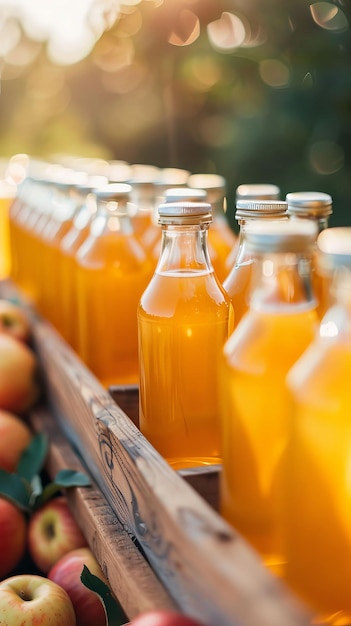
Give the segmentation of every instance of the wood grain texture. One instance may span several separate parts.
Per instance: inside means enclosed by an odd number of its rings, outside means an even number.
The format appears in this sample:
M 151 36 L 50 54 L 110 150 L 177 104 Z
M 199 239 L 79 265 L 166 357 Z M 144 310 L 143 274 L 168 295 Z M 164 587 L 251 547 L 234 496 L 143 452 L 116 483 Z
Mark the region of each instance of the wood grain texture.
M 177 473 L 173 471 L 111 397 L 51 326 L 31 312 L 35 345 L 40 358 L 52 409 L 72 444 L 76 447 L 123 528 L 131 538 L 135 539 L 167 591 L 183 612 L 193 616 L 208 626 L 306 626 L 312 622 L 310 614 L 285 587 L 264 568 L 255 552 Z
M 89 468 L 85 465 L 64 436 L 55 419 L 45 408 L 38 408 L 30 413 L 30 424 L 35 432 L 44 432 L 48 435 L 50 443 L 49 453 L 46 464 L 46 469 L 50 478 L 54 479 L 58 471 L 65 469 L 72 469 L 86 473 L 92 481 L 91 487 L 68 489 L 64 491 L 70 507 L 102 569 L 116 597 L 120 602 L 129 619 L 140 613 L 161 605 L 164 610 L 178 610 L 177 606 L 158 579 L 145 558 L 130 537 L 125 531 L 107 501 L 90 476 Z

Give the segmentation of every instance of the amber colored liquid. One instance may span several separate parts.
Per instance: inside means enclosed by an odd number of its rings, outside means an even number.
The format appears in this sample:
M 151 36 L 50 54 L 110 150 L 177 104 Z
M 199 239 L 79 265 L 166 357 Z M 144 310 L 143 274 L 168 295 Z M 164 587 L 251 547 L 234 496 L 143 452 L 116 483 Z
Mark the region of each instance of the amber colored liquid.
M 235 328 L 248 310 L 250 301 L 252 272 L 254 261 L 249 257 L 244 259 L 234 267 L 224 281 L 223 285 L 231 300 L 234 309 L 235 317 Z
M 138 366 L 137 307 L 141 296 L 151 277 L 152 269 L 144 251 L 135 237 L 116 232 L 110 232 L 99 237 L 89 236 L 78 251 L 76 258 L 77 262 L 77 297 L 79 333 L 78 342 L 78 351 L 85 362 L 105 387 L 115 384 L 138 384 Z
M 138 313 L 140 356 L 140 427 L 142 432 L 175 469 L 220 462 L 219 393 L 217 379 L 217 369 L 220 352 L 228 335 L 231 309 L 226 295 L 214 277 L 213 272 L 196 273 L 175 271 L 155 275 L 142 297 Z
M 216 218 L 211 224 L 208 233 L 208 246 L 212 264 L 218 278 L 222 283 L 228 273 L 226 262 L 228 256 L 236 245 L 236 236 L 227 223 L 225 219 Z
M 286 580 L 319 614 L 324 616 L 324 623 L 342 625 L 351 624 L 351 596 L 350 592 L 351 570 L 351 493 L 350 489 L 351 447 L 351 395 L 350 391 L 351 349 L 350 337 L 341 337 L 324 341 L 319 340 L 303 357 L 289 375 L 288 382 L 293 394 L 292 426 L 293 434 L 287 457 L 287 490 L 285 508 L 286 550 L 287 557 Z
M 12 200 L 11 198 L 0 198 L 0 280 L 8 277 L 10 273 L 11 260 L 10 247 L 9 216 L 9 207 Z
M 72 224 L 72 220 L 59 221 L 52 219 L 47 224 L 43 232 L 43 294 L 45 294 L 45 315 L 61 333 L 64 327 L 61 310 L 61 272 L 60 268 L 61 258 L 60 244 L 64 236 L 66 235 Z
M 81 229 L 75 228 L 73 224 L 72 227 L 61 241 L 60 248 L 61 253 L 60 268 L 61 308 L 61 317 L 62 323 L 61 332 L 63 336 L 73 349 L 79 351 L 78 340 L 78 324 L 77 301 L 76 285 L 77 279 L 76 274 L 77 270 L 76 255 L 79 249 L 89 234 L 89 224 L 84 228 Z
M 231 524 L 249 540 L 262 556 L 266 564 L 279 574 L 283 559 L 281 517 L 282 492 L 281 479 L 281 464 L 287 441 L 288 429 L 287 404 L 287 391 L 284 384 L 286 373 L 312 340 L 316 331 L 318 319 L 315 310 L 308 305 L 290 304 L 249 311 L 225 345 L 222 377 L 223 470 L 221 480 L 220 512 Z

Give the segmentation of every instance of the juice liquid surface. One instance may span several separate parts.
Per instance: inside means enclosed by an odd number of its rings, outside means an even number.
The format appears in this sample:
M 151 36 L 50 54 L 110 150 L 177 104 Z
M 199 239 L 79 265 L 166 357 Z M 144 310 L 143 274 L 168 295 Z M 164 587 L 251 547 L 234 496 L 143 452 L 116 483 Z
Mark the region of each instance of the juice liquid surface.
M 350 592 L 351 570 L 351 494 L 350 490 L 351 412 L 350 378 L 351 364 L 351 339 L 337 339 L 316 345 L 301 360 L 288 378 L 289 385 L 293 392 L 292 416 L 293 435 L 287 456 L 287 495 L 285 503 L 286 554 L 287 558 L 285 578 L 295 591 L 314 608 L 319 617 L 325 623 L 342 626 L 351 623 L 351 597 Z
M 151 277 L 152 269 L 142 248 L 133 235 L 123 235 L 112 231 L 107 234 L 100 237 L 89 236 L 77 252 L 77 297 L 79 334 L 78 343 L 78 351 L 82 358 L 105 387 L 115 384 L 138 384 L 138 358 L 137 307 L 141 296 Z
M 138 313 L 139 321 L 140 369 L 140 428 L 156 449 L 164 456 L 174 469 L 220 463 L 219 395 L 217 379 L 217 370 L 220 352 L 228 335 L 228 315 L 231 309 L 227 297 L 211 273 L 170 271 L 164 274 L 155 274 L 142 298 Z
M 285 385 L 286 373 L 312 340 L 317 328 L 317 316 L 314 308 L 309 305 L 289 305 L 278 307 L 273 305 L 262 310 L 251 309 L 238 326 L 226 344 L 224 353 L 222 379 L 224 391 L 222 395 L 222 408 L 223 470 L 221 480 L 221 513 L 234 527 L 246 537 L 262 556 L 266 564 L 279 574 L 284 561 L 281 524 L 282 510 L 282 461 L 288 438 L 287 392 Z

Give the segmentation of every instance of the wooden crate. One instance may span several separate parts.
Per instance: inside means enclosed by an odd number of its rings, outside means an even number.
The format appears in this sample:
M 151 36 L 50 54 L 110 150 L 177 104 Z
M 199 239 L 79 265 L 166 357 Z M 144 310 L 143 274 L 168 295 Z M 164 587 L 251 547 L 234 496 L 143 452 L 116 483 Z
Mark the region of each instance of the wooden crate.
M 32 321 L 34 345 L 40 360 L 46 391 L 45 408 L 32 411 L 31 420 L 34 428 L 48 430 L 52 443 L 48 469 L 53 476 L 60 467 L 83 466 L 95 482 L 92 489 L 75 489 L 69 495 L 72 509 L 129 619 L 145 610 L 153 608 L 173 608 L 193 616 L 208 626 L 306 626 L 311 623 L 311 614 L 284 585 L 268 572 L 254 551 L 233 528 L 226 523 L 216 511 L 218 494 L 218 471 L 175 473 L 143 436 L 134 422 L 137 418 L 136 390 L 117 388 L 105 390 L 53 328 L 36 314 L 23 300 Z M 10 284 L 6 282 L 1 285 L 2 297 L 19 297 Z

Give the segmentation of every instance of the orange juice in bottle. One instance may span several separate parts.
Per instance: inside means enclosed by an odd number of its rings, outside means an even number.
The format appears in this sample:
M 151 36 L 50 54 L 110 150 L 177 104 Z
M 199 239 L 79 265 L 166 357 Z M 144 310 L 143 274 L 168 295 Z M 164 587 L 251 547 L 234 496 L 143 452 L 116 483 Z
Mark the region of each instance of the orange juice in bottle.
M 152 278 L 141 298 L 138 310 L 140 383 L 140 429 L 152 444 L 174 469 L 220 463 L 219 394 L 217 376 L 217 369 L 220 353 L 231 327 L 232 309 L 229 299 L 214 272 L 207 249 L 207 234 L 211 216 L 211 205 L 207 203 L 178 202 L 161 204 L 159 208 L 160 222 L 162 229 L 162 245 L 158 265 Z
M 284 385 L 286 373 L 312 340 L 317 328 L 316 304 L 311 291 L 310 258 L 315 239 L 315 229 L 313 224 L 305 222 L 294 223 L 287 221 L 275 222 L 251 222 L 246 233 L 248 247 L 255 258 L 250 304 L 249 309 L 224 346 L 220 375 L 221 388 L 222 442 L 223 467 L 220 486 L 220 512 L 257 550 L 266 564 L 277 574 L 281 574 L 284 563 L 281 516 L 282 506 L 282 465 L 288 434 L 287 395 Z
M 251 279 L 252 271 L 255 260 L 251 252 L 248 248 L 246 240 L 246 227 L 254 220 L 287 220 L 286 210 L 288 203 L 276 200 L 238 200 L 236 204 L 236 211 L 235 216 L 240 226 L 239 235 L 239 240 L 236 258 L 233 267 L 223 282 L 224 287 L 231 299 L 234 308 L 235 316 L 235 326 L 238 324 L 248 309 L 251 290 Z
M 335 303 L 324 316 L 314 341 L 288 373 L 287 383 L 291 396 L 291 434 L 286 457 L 285 486 L 286 491 L 284 517 L 286 556 L 285 578 L 288 584 L 316 611 L 316 622 L 338 626 L 351 624 L 351 531 L 350 520 L 351 502 L 350 479 L 351 443 L 351 405 L 350 382 L 351 360 L 351 227 L 339 227 L 325 230 L 318 236 L 318 247 L 324 269 L 332 277 L 331 284 Z
M 212 264 L 219 279 L 222 283 L 227 274 L 226 260 L 236 246 L 236 236 L 234 232 L 231 228 L 225 216 L 226 206 L 226 181 L 224 177 L 216 174 L 192 174 L 188 180 L 188 186 L 195 189 L 204 189 L 207 194 L 207 202 L 211 203 L 212 209 L 213 220 L 210 226 L 208 236 L 208 243 Z
M 129 201 L 132 187 L 127 184 L 117 183 L 103 186 L 95 191 L 98 210 L 91 222 L 89 234 L 77 252 L 76 257 L 77 266 L 76 277 L 77 303 L 79 332 L 78 339 L 78 351 L 81 357 L 105 387 L 115 384 L 138 384 L 137 304 L 152 274 L 152 265 L 135 234 L 129 212 Z
M 60 244 L 63 238 L 72 226 L 74 216 L 77 210 L 78 197 L 77 199 L 76 185 L 86 180 L 88 176 L 83 172 L 75 172 L 72 170 L 63 170 L 61 180 L 55 181 L 52 202 L 52 210 L 51 215 L 43 230 L 42 234 L 43 250 L 44 254 L 43 259 L 45 262 L 43 269 L 43 288 L 45 295 L 45 308 L 46 316 L 61 333 L 63 327 L 63 322 L 61 314 L 61 276 L 60 269 L 61 257 Z
M 280 200 L 280 188 L 274 184 L 262 183 L 264 184 L 242 184 L 237 187 L 235 193 L 235 202 L 243 200 Z M 238 239 L 226 259 L 225 263 L 226 277 L 234 266 L 237 256 L 240 243 Z
M 31 182 L 27 175 L 22 182 L 18 185 L 16 195 L 9 208 L 9 236 L 10 246 L 11 262 L 10 275 L 12 280 L 19 286 L 21 286 L 21 250 L 22 252 L 21 239 L 22 232 L 20 215 L 26 203 Z
M 91 221 L 96 213 L 97 208 L 96 197 L 93 191 L 97 188 L 107 184 L 108 180 L 105 176 L 90 176 L 86 182 L 76 185 L 77 201 L 77 207 L 73 219 L 71 227 L 62 239 L 59 245 L 61 258 L 60 259 L 60 281 L 61 299 L 60 303 L 62 326 L 61 331 L 63 336 L 70 345 L 77 351 L 78 347 L 77 314 L 76 289 L 76 253 L 87 237 L 89 233 Z
M 321 192 L 308 191 L 306 192 L 291 192 L 286 195 L 286 200 L 288 204 L 287 213 L 290 219 L 306 219 L 315 222 L 317 229 L 317 235 L 329 227 L 329 219 L 333 212 L 332 207 L 332 198 L 329 194 Z M 315 248 L 312 265 L 312 278 L 314 291 L 318 302 L 317 307 L 318 314 L 321 319 L 326 311 L 331 306 L 330 295 L 330 278 L 317 263 L 318 252 Z

